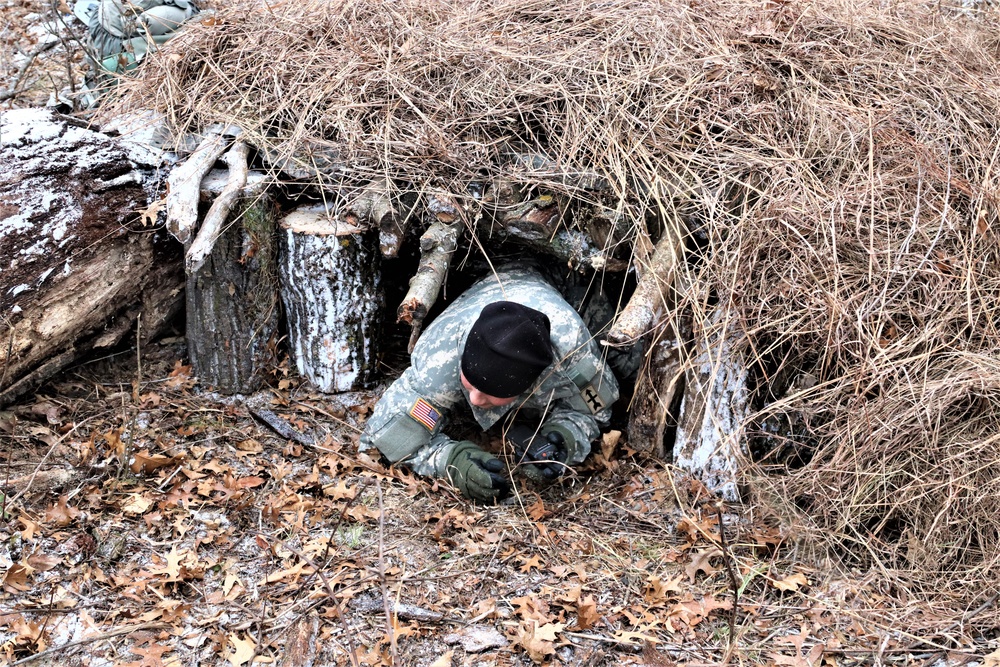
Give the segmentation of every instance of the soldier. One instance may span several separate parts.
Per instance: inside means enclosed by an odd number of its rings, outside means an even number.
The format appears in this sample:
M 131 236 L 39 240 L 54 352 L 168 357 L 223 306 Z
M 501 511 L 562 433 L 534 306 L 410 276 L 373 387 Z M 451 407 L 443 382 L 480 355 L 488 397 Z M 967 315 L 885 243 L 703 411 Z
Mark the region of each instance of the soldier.
M 92 70 L 86 85 L 99 93 L 114 81 L 113 77 L 134 69 L 143 58 L 174 35 L 184 22 L 200 10 L 193 0 L 78 0 L 74 7 L 74 14 L 88 26 L 87 54 Z
M 511 493 L 511 480 L 502 461 L 469 441 L 455 441 L 443 432 L 450 412 L 467 404 L 479 425 L 486 431 L 509 414 L 506 436 L 515 446 L 519 468 L 529 477 L 551 480 L 562 474 L 567 466 L 581 463 L 590 452 L 591 444 L 610 417 L 612 403 L 618 398 L 618 382 L 603 362 L 597 344 L 578 313 L 534 269 L 510 267 L 479 281 L 454 301 L 424 332 L 412 353 L 412 365 L 389 388 L 376 405 L 360 439 L 362 451 L 375 447 L 391 462 L 404 464 L 419 474 L 446 480 L 472 500 L 497 501 Z

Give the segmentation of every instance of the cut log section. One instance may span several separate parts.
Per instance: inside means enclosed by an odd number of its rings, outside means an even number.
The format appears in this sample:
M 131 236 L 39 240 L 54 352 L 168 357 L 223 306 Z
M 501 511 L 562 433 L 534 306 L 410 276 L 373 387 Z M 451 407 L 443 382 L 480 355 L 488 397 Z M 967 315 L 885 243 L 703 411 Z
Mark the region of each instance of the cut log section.
M 458 243 L 459 235 L 463 227 L 461 220 L 461 211 L 457 205 L 448 198 L 441 196 L 430 196 L 428 202 L 428 211 L 435 219 L 420 239 L 421 258 L 416 273 L 410 280 L 410 287 L 397 311 L 398 321 L 405 322 L 411 325 L 412 331 L 407 352 L 412 352 L 422 330 L 424 319 L 437 299 Z
M 86 128 L 80 122 L 39 109 L 5 111 L 0 128 L 0 406 L 28 392 L 83 355 L 119 344 L 134 328 L 141 316 L 143 339 L 155 337 L 183 306 L 183 274 L 179 244 L 155 227 L 156 209 L 149 196 L 156 191 L 158 165 L 140 163 L 118 140 Z
M 244 173 L 239 178 L 246 183 L 230 204 L 231 210 L 224 224 L 220 224 L 210 251 L 193 271 L 188 272 L 186 283 L 188 353 L 194 370 L 201 383 L 225 394 L 253 392 L 260 387 L 266 374 L 274 365 L 274 348 L 280 313 L 277 271 L 277 239 L 276 208 L 273 198 L 266 192 L 267 178 L 263 173 Z M 231 175 L 222 170 L 213 170 L 202 182 L 202 199 L 217 201 L 232 185 Z
M 733 330 L 734 323 L 726 318 L 726 311 L 719 310 L 696 341 L 695 356 L 685 374 L 686 384 L 673 452 L 675 464 L 696 476 L 712 491 L 728 501 L 738 501 L 737 474 L 739 460 L 746 452 L 744 427 L 748 412 L 747 367 L 735 347 L 740 334 Z
M 280 222 L 281 245 L 279 261 L 282 300 L 288 321 L 290 347 L 299 373 L 325 392 L 336 393 L 362 388 L 373 379 L 381 308 L 383 302 L 377 232 L 369 232 L 332 217 L 324 205 L 298 208 Z

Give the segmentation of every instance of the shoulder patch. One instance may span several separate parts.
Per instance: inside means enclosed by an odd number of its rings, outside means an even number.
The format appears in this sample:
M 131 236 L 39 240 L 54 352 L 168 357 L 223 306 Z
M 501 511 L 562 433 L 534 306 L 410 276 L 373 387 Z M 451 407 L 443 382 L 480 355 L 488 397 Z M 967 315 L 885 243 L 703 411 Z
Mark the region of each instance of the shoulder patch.
M 423 398 L 418 398 L 410 410 L 409 415 L 415 420 L 432 432 L 440 419 L 440 415 L 439 411 Z

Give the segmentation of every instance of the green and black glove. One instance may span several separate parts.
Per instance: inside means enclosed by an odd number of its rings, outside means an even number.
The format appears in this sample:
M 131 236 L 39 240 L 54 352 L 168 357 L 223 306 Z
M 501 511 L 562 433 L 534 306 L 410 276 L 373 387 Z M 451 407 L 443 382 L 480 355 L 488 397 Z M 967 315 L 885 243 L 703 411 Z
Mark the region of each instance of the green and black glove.
M 511 485 L 503 463 L 492 455 L 469 441 L 458 441 L 453 449 L 446 464 L 447 476 L 450 482 L 461 491 L 463 495 L 474 500 L 489 502 L 498 501 L 508 496 L 511 490 Z
M 534 429 L 521 425 L 515 425 L 508 430 L 507 438 L 514 446 L 515 458 L 519 464 L 526 466 L 523 470 L 536 472 L 541 481 L 552 481 L 557 479 L 566 471 L 567 449 L 565 439 L 561 432 L 553 430 L 544 434 L 538 433 Z M 529 473 L 530 478 L 536 477 Z

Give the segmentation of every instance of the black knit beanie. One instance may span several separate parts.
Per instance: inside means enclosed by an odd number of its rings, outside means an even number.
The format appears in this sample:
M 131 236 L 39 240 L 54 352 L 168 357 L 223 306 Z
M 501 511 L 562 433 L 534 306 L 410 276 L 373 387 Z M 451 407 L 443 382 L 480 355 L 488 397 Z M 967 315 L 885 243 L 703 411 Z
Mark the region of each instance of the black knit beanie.
M 500 301 L 485 306 L 469 333 L 462 356 L 461 369 L 469 383 L 481 392 L 497 398 L 508 398 L 522 394 L 553 361 L 549 319 L 545 314 L 515 302 Z

